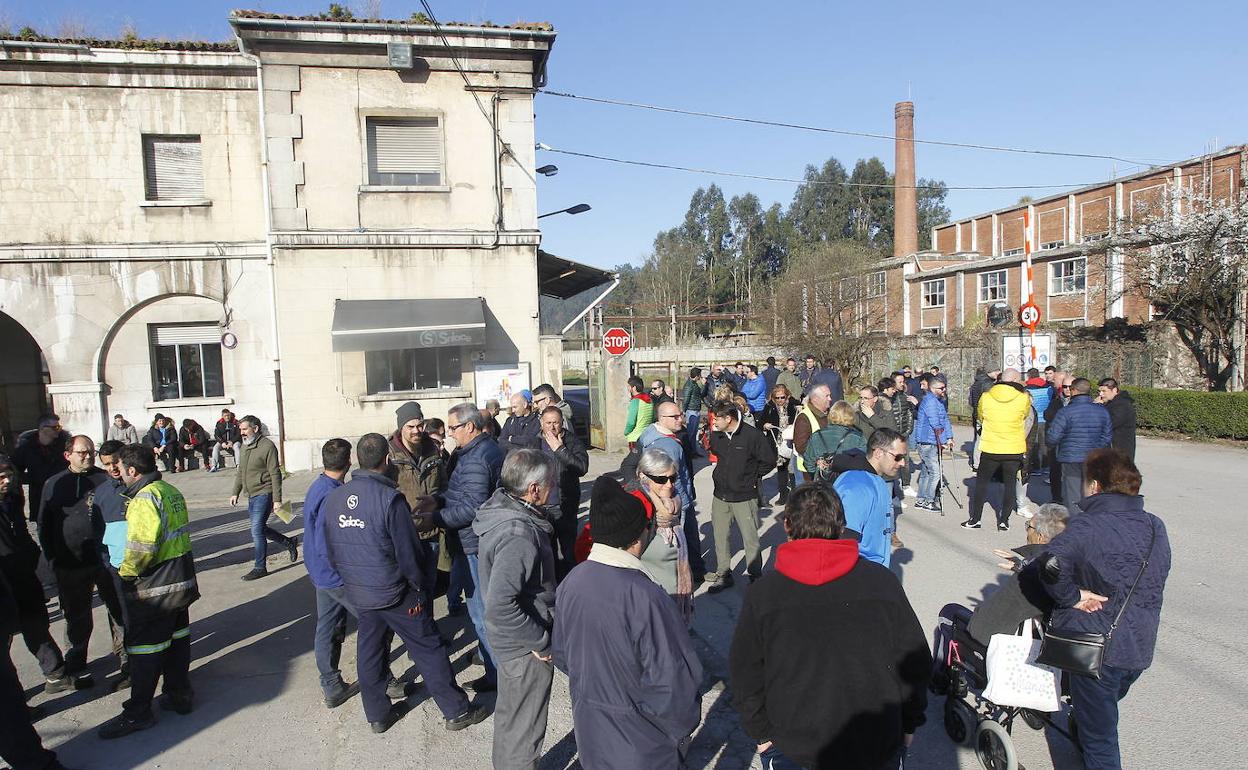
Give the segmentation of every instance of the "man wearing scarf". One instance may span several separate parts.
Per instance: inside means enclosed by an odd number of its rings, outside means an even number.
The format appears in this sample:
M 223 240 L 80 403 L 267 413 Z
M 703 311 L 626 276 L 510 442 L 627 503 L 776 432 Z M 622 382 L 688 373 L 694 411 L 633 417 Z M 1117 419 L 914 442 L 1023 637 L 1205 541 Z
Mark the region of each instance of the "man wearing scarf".
M 646 570 L 639 558 L 654 534 L 641 502 L 605 475 L 596 480 L 591 497 L 590 526 L 594 542 L 587 560 L 572 570 L 556 591 L 558 618 L 551 642 L 555 665 L 568 675 L 573 707 L 574 730 L 580 762 L 588 770 L 655 770 L 680 767 L 693 730 L 700 724 L 700 684 L 703 670 L 675 604 Z

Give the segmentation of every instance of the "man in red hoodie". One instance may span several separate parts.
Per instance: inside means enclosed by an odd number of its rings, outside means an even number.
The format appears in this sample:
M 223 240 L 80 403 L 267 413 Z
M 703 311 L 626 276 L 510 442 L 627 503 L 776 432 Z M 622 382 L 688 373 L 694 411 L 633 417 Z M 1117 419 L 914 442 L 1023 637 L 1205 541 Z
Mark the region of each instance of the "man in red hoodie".
M 756 741 L 765 768 L 853 769 L 874 770 L 897 767 L 917 728 L 924 723 L 930 656 L 923 629 L 898 580 L 886 567 L 860 557 L 856 540 L 842 538 L 846 520 L 837 494 L 820 485 L 804 485 L 792 493 L 785 508 L 784 526 L 790 540 L 776 549 L 776 571 L 767 573 L 746 593 L 731 647 L 729 661 L 734 703 L 744 729 Z

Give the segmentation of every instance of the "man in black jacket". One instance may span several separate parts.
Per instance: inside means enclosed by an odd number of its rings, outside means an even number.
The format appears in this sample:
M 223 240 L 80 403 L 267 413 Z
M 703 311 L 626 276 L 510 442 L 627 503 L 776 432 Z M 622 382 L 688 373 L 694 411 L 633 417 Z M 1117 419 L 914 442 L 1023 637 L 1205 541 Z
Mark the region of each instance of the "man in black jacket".
M 0 456 L 0 579 L 7 580 L 15 605 L 16 621 L 26 647 L 37 659 L 45 680 L 45 693 L 49 694 L 71 689 L 73 681 L 65 675 L 63 654 L 50 634 L 50 622 L 44 590 L 36 573 L 40 551 L 28 531 L 23 511 L 23 501 L 15 469 L 8 460 Z M 0 639 L 7 639 L 1 632 Z
M 510 414 L 503 425 L 498 440 L 499 447 L 505 454 L 520 448 L 537 448 L 541 430 L 539 416 L 532 407 L 529 397 L 522 393 L 514 393 L 510 400 Z
M 118 657 L 123 677 L 128 669 L 124 640 L 121 604 L 112 578 L 104 565 L 102 554 L 103 521 L 95 498 L 98 488 L 114 483 L 108 473 L 94 464 L 96 454 L 93 441 L 86 435 L 72 437 L 65 455 L 70 467 L 49 479 L 43 488 L 38 520 L 40 545 L 55 574 L 69 648 L 65 653 L 66 674 L 74 678 L 76 687 L 91 687 L 94 681 L 87 670 L 88 646 L 93 628 L 92 608 L 93 596 L 97 589 L 108 610 L 114 654 Z
M 759 430 L 743 422 L 738 406 L 734 402 L 723 401 L 715 404 L 710 411 L 713 430 L 710 441 L 710 451 L 718 457 L 713 476 L 714 493 L 712 505 L 712 520 L 716 557 L 716 572 L 707 575 L 710 592 L 719 592 L 733 585 L 729 539 L 731 522 L 735 521 L 742 537 L 748 579 L 753 583 L 761 573 L 758 507 L 758 493 L 760 482 L 776 465 L 777 455 L 775 444 Z
M 838 498 L 820 485 L 806 485 L 793 492 L 785 509 L 784 528 L 791 540 L 776 549 L 776 570 L 763 576 L 745 595 L 728 658 L 734 703 L 744 729 L 756 743 L 765 765 L 819 769 L 837 768 L 896 769 L 917 728 L 925 722 L 926 691 L 931 661 L 924 630 L 895 576 L 887 568 L 860 557 L 857 541 L 841 538 L 846 524 Z
M 46 414 L 39 418 L 36 429 L 24 432 L 17 439 L 15 448 L 10 458 L 18 471 L 21 482 L 28 485 L 29 519 L 34 522 L 37 518 L 43 485 L 48 479 L 68 466 L 65 456 L 70 435 L 60 427 L 60 417 L 54 414 Z
M 1100 400 L 1110 412 L 1112 432 L 1111 447 L 1126 453 L 1134 462 L 1136 447 L 1137 416 L 1135 404 L 1129 393 L 1120 389 L 1117 381 L 1113 378 L 1104 378 L 1099 382 L 1098 389 Z
M 228 409 L 222 409 L 221 417 L 215 425 L 214 434 L 215 441 L 212 451 L 212 460 L 210 472 L 220 471 L 222 467 L 222 453 L 227 452 L 232 456 L 236 457 L 237 451 L 236 445 L 242 440 L 238 422 L 232 412 Z
M 320 512 L 326 556 L 343 581 L 346 598 L 358 612 L 357 668 L 365 714 L 374 733 L 386 732 L 407 710 L 404 703 L 392 705 L 386 691 L 389 678 L 389 628 L 403 640 L 409 656 L 424 679 L 426 688 L 444 716 L 447 730 L 458 730 L 480 722 L 488 715 L 484 708 L 474 707 L 456 684 L 447 653 L 431 618 L 432 598 L 424 592 L 424 571 L 433 568 L 420 544 L 410 508 L 389 472 L 388 442 L 384 436 L 373 432 L 362 437 L 355 447 L 360 469 L 353 473 L 351 481 L 333 490 L 325 499 Z
M 1052 382 L 1054 390 L 1054 396 L 1050 401 L 1044 412 L 1046 425 L 1051 424 L 1059 411 L 1066 405 L 1070 397 L 1070 385 L 1074 377 L 1061 370 L 1057 370 L 1053 373 Z M 1061 464 L 1056 461 L 1057 451 L 1056 447 L 1049 447 L 1046 458 L 1046 464 L 1049 469 L 1049 484 L 1052 502 L 1059 503 L 1064 502 L 1061 485 Z
M 53 752 L 43 747 L 40 737 L 33 727 L 23 688 L 10 656 L 10 636 L 19 629 L 19 611 L 11 590 L 4 576 L 0 573 L 0 639 L 3 643 L 3 649 L 0 653 L 0 733 L 0 758 L 16 770 L 35 768 L 42 770 L 64 770 Z
M 580 480 L 588 473 L 589 461 L 586 446 L 575 434 L 565 429 L 563 416 L 559 408 L 552 405 L 543 409 L 539 415 L 541 430 L 539 450 L 554 460 L 557 466 L 558 481 L 551 490 L 545 506 L 551 511 L 554 544 L 557 548 L 555 567 L 559 581 L 575 566 L 574 547 L 578 533 L 577 520 L 581 499 Z

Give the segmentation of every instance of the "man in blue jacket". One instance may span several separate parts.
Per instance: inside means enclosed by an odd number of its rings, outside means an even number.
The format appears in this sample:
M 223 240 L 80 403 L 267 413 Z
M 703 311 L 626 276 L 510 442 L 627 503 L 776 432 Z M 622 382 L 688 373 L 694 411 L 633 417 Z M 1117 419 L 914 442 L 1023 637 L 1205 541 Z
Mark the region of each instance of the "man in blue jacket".
M 378 433 L 364 435 L 355 446 L 360 468 L 352 476 L 352 480 L 329 493 L 321 507 L 321 528 L 328 565 L 342 578 L 346 601 L 358 611 L 357 668 L 365 714 L 374 733 L 384 733 L 408 711 L 405 703 L 393 704 L 387 694 L 389 650 L 386 629 L 394 631 L 403 641 L 430 694 L 444 716 L 447 730 L 459 730 L 482 721 L 488 713 L 481 707 L 474 707 L 456 684 L 447 653 L 433 623 L 431 613 L 432 598 L 424 595 L 424 570 L 434 568 L 421 547 L 410 509 L 390 474 L 388 440 Z
M 467 688 L 479 692 L 491 692 L 497 689 L 496 667 L 490 650 L 484 619 L 484 606 L 482 592 L 476 589 L 480 584 L 477 553 L 478 539 L 472 527 L 477 511 L 491 496 L 500 483 L 503 454 L 494 438 L 485 432 L 486 418 L 473 403 L 465 402 L 449 409 L 446 430 L 447 436 L 454 439 L 458 447 L 449 463 L 449 481 L 446 493 L 421 500 L 420 511 L 426 513 L 423 528 L 439 527 L 446 530 L 448 551 L 452 557 L 452 573 L 466 589 L 468 612 L 479 640 L 479 650 L 485 669 L 484 676 L 465 684 Z
M 742 386 L 742 392 L 752 413 L 757 420 L 767 401 L 768 391 L 765 380 L 759 375 L 757 366 L 751 364 L 747 369 L 745 381 Z
M 1046 430 L 1046 443 L 1057 450 L 1056 459 L 1061 467 L 1061 480 L 1062 496 L 1069 511 L 1072 516 L 1080 512 L 1078 504 L 1083 497 L 1083 462 L 1093 449 L 1109 447 L 1112 439 L 1112 422 L 1108 411 L 1103 405 L 1093 402 L 1090 396 L 1091 384 L 1086 378 L 1077 378 L 1070 385 L 1070 401 L 1056 414 Z
M 918 447 L 921 464 L 918 493 L 916 507 L 928 510 L 940 510 L 936 497 L 941 472 L 939 466 L 939 447 L 943 445 L 950 452 L 954 445 L 952 427 L 948 414 L 946 403 L 943 399 L 947 386 L 938 380 L 931 380 L 926 394 L 920 403 L 911 439 Z
M 906 442 L 900 434 L 888 428 L 880 428 L 873 432 L 867 446 L 867 456 L 858 454 L 844 455 L 837 459 L 852 465 L 838 475 L 833 485 L 842 502 L 845 518 L 845 536 L 858 540 L 860 556 L 885 566 L 890 567 L 895 524 L 893 517 L 892 481 L 898 477 L 908 456 Z
M 347 614 L 356 617 L 356 612 L 347 601 L 342 578 L 328 561 L 325 551 L 321 509 L 327 496 L 342 485 L 350 466 L 351 445 L 345 439 L 333 438 L 322 446 L 323 472 L 313 481 L 306 494 L 302 511 L 305 525 L 304 544 L 304 563 L 315 589 L 317 617 L 314 639 L 314 654 L 319 673 L 324 702 L 327 708 L 334 709 L 346 702 L 351 694 L 351 688 L 343 681 L 339 666 L 342 645 L 345 639 Z M 391 699 L 400 699 L 406 696 L 406 685 L 391 674 L 385 691 Z M 393 633 L 387 630 L 384 648 L 390 650 Z

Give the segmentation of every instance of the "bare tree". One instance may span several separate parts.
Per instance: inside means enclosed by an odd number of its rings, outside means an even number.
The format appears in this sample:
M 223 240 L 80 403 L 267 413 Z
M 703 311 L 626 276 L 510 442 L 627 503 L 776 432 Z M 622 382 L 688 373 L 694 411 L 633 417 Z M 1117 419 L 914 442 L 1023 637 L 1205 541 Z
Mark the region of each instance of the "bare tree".
M 64 39 L 72 39 L 76 40 L 85 39 L 91 37 L 85 18 L 76 13 L 68 13 L 63 15 L 58 23 L 56 37 Z
M 1241 386 L 1243 374 L 1245 305 L 1248 300 L 1248 194 L 1241 192 L 1234 198 L 1215 198 L 1206 190 L 1172 190 L 1162 195 L 1150 210 L 1133 213 L 1138 221 L 1122 225 L 1119 234 L 1108 241 L 1108 248 L 1121 255 L 1121 286 L 1118 296 L 1147 296 L 1157 318 L 1169 321 L 1202 370 L 1211 390 L 1225 390 L 1230 385 Z
M 814 355 L 826 366 L 831 366 L 841 373 L 848 387 L 857 384 L 863 373 L 869 351 L 877 341 L 870 331 L 882 320 L 882 298 L 871 278 L 879 258 L 878 253 L 853 241 L 844 240 L 812 244 L 790 255 L 788 268 L 775 281 L 775 314 L 778 321 L 777 342 L 788 349 Z

